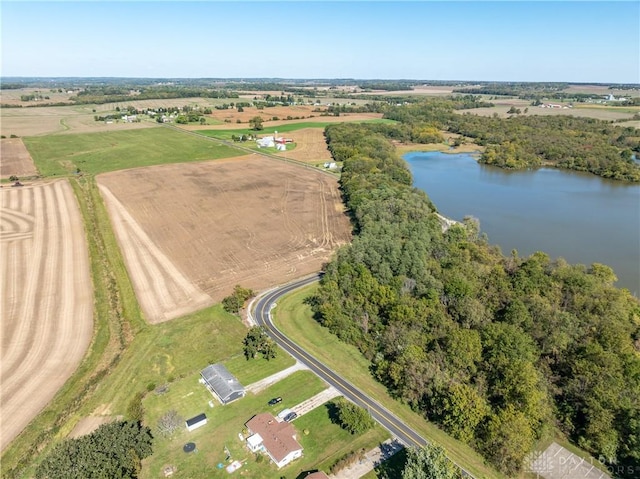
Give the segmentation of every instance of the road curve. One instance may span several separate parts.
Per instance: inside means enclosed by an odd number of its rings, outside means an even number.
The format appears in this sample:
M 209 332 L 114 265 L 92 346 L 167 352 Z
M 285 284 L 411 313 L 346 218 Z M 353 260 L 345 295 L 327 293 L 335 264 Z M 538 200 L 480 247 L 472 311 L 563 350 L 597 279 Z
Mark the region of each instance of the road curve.
M 387 409 L 361 391 L 344 378 L 332 370 L 312 356 L 278 330 L 272 322 L 270 312 L 280 297 L 294 290 L 319 280 L 321 275 L 317 274 L 266 292 L 254 300 L 250 308 L 250 313 L 257 324 L 263 327 L 267 333 L 279 346 L 296 359 L 305 365 L 318 376 L 330 385 L 337 389 L 344 397 L 363 408 L 367 409 L 375 420 L 386 429 L 405 446 L 423 446 L 428 442 L 400 419 Z

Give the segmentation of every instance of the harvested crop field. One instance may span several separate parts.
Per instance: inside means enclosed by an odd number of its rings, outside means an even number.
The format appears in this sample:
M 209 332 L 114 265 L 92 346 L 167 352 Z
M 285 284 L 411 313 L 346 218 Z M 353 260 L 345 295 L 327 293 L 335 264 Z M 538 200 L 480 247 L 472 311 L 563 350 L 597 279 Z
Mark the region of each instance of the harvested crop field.
M 127 130 L 159 126 L 154 122 L 127 123 L 123 122 L 106 123 L 102 121 L 95 121 L 91 106 L 81 105 L 83 106 L 64 106 L 29 108 L 6 108 L 0 109 L 0 132 L 7 137 L 13 134 L 23 137 L 56 134 L 99 132 Z
M 31 156 L 20 138 L 0 139 L 0 178 L 8 178 L 13 175 L 20 177 L 31 176 L 37 175 L 37 170 Z
M 338 118 L 332 115 L 328 116 L 321 116 L 323 112 L 327 110 L 327 106 L 295 105 L 290 106 L 282 106 L 266 107 L 262 109 L 258 109 L 255 107 L 244 107 L 244 111 L 240 112 L 236 109 L 218 110 L 214 109 L 212 113 L 207 116 L 224 123 L 220 125 L 208 126 L 209 129 L 216 128 L 224 129 L 237 128 L 241 128 L 243 124 L 248 125 L 250 119 L 258 116 L 263 119 L 265 127 L 286 124 L 297 121 L 339 122 L 368 120 L 376 118 L 382 118 L 382 113 L 342 113 Z
M 528 107 L 528 111 L 527 116 L 536 115 L 569 115 L 579 117 L 591 118 L 609 121 L 631 120 L 634 113 L 618 111 L 614 109 L 601 108 L 595 107 L 591 108 L 587 107 L 579 107 L 562 109 L 558 108 L 542 108 L 530 106 L 518 100 L 513 100 L 514 106 L 523 110 Z M 469 113 L 482 116 L 491 116 L 495 113 L 504 118 L 512 115 L 506 113 L 511 108 L 505 104 L 501 105 L 496 104 L 496 107 L 491 107 L 462 110 L 455 111 L 460 114 Z
M 282 134 L 287 138 L 291 138 L 296 145 L 296 148 L 290 151 L 276 153 L 280 156 L 301 161 L 313 163 L 320 162 L 332 161 L 332 156 L 328 149 L 323 129 L 317 128 L 306 128 Z
M 317 271 L 337 247 L 349 241 L 351 228 L 343 209 L 336 179 L 319 171 L 253 155 L 233 159 L 198 163 L 164 165 L 102 174 L 97 179 L 104 196 L 140 303 L 148 322 L 157 323 L 197 310 L 230 294 L 236 284 L 258 290 Z
M 47 404 L 79 364 L 92 337 L 93 297 L 85 235 L 78 206 L 69 183 L 64 180 L 50 183 L 18 188 L 5 187 L 0 190 L 2 214 L 0 218 L 0 277 L 2 281 L 0 377 L 2 385 L 0 393 L 0 416 L 2 420 L 2 434 L 0 438 L 0 449 L 4 450 L 9 443 Z
M 307 117 L 302 120 L 268 120 L 264 114 L 254 114 L 249 117 L 260 116 L 264 119 L 263 128 L 271 128 L 281 126 L 294 125 L 301 122 L 308 123 L 316 123 L 323 124 L 318 128 L 324 128 L 324 124 L 330 123 L 356 122 L 378 120 L 382 119 L 382 114 L 374 113 L 360 113 L 342 114 L 338 117 L 332 116 L 315 116 Z M 246 129 L 249 125 L 247 118 L 246 122 L 236 123 L 235 122 L 210 125 L 182 125 L 181 128 L 189 130 L 219 130 Z

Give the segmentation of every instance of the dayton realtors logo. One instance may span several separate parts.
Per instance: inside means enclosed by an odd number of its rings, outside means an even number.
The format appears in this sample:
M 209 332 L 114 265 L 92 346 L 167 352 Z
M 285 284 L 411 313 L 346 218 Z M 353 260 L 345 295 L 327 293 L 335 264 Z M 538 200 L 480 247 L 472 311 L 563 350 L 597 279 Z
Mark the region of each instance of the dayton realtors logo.
M 536 474 L 537 478 L 552 479 L 609 479 L 613 476 L 634 478 L 639 477 L 640 471 L 639 467 L 617 465 L 615 459 L 611 460 L 601 457 L 597 459 L 591 458 L 582 458 L 554 443 L 544 451 L 534 451 L 526 456 L 523 463 L 525 472 Z

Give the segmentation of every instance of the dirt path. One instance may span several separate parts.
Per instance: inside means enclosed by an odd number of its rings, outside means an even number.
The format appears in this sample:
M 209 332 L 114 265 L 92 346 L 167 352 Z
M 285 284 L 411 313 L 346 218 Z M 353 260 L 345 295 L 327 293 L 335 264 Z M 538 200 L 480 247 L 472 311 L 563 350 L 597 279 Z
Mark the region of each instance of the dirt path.
M 401 450 L 405 447 L 399 442 L 392 440 L 387 440 L 379 446 L 367 452 L 363 459 L 350 466 L 345 468 L 333 475 L 328 476 L 332 479 L 357 479 L 363 476 Z
M 281 380 L 287 377 L 297 371 L 307 369 L 301 362 L 295 362 L 297 363 L 290 367 L 261 380 L 250 385 L 245 388 L 247 392 L 251 392 L 256 394 L 269 387 Z
M 3 451 L 7 445 L 50 400 L 76 368 L 88 347 L 92 334 L 93 299 L 87 248 L 80 213 L 70 186 L 65 180 L 36 186 L 17 188 L 3 188 L 0 192 L 1 209 L 0 224 L 0 273 L 2 296 L 0 332 L 0 385 L 0 428 L 2 432 L 0 447 Z

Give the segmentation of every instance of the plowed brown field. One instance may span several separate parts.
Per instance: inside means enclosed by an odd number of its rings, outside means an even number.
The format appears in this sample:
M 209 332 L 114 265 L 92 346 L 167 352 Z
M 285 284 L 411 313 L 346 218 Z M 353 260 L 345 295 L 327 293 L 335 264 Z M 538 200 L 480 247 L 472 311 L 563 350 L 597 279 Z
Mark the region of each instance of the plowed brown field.
M 91 341 L 93 307 L 92 284 L 89 272 L 88 253 L 80 213 L 70 186 L 65 180 L 23 188 L 1 188 L 0 193 L 0 271 L 2 303 L 1 307 L 0 336 L 0 416 L 1 422 L 0 449 L 4 449 L 51 399 L 77 367 Z
M 237 159 L 198 163 L 165 165 L 103 174 L 98 176 L 140 303 L 148 321 L 159 322 L 199 309 L 230 294 L 236 284 L 258 290 L 319 270 L 337 247 L 349 241 L 351 228 L 343 209 L 336 179 L 318 171 L 251 155 Z
M 283 134 L 287 138 L 291 138 L 296 144 L 296 148 L 290 151 L 277 153 L 280 156 L 288 158 L 312 163 L 321 162 L 332 161 L 332 157 L 327 145 L 323 129 L 317 128 L 306 128 Z
M 31 156 L 20 138 L 0 139 L 0 178 L 7 178 L 13 175 L 20 177 L 37 175 L 37 170 Z
M 280 106 L 265 108 L 261 110 L 254 107 L 245 107 L 243 112 L 238 112 L 237 109 L 219 110 L 213 110 L 212 114 L 207 116 L 225 123 L 217 125 L 189 125 L 183 127 L 189 129 L 223 129 L 246 128 L 250 119 L 258 116 L 262 118 L 264 127 L 286 125 L 301 121 L 308 122 L 331 122 L 359 121 L 375 119 L 380 119 L 383 115 L 380 113 L 342 113 L 339 117 L 331 116 L 321 116 L 321 112 L 313 110 L 321 109 L 326 110 L 326 106 L 321 107 L 305 105 L 297 105 L 293 106 Z M 288 116 L 299 119 L 286 120 Z M 279 120 L 272 120 L 275 116 Z M 240 119 L 240 123 L 236 122 Z

